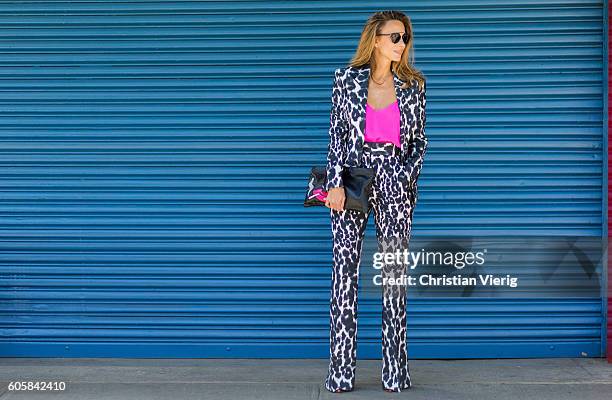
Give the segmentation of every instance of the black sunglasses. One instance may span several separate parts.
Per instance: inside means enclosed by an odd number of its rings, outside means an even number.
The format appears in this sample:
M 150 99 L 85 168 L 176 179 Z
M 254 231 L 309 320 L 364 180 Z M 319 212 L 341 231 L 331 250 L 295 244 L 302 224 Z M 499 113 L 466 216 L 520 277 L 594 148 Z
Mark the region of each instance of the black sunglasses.
M 400 35 L 400 33 L 396 32 L 392 33 L 382 34 L 377 34 L 377 36 L 385 35 L 389 35 L 391 40 L 393 44 L 395 44 L 399 42 L 400 38 L 400 36 L 404 43 L 405 44 L 407 44 L 410 38 L 410 35 L 404 31 L 403 35 Z

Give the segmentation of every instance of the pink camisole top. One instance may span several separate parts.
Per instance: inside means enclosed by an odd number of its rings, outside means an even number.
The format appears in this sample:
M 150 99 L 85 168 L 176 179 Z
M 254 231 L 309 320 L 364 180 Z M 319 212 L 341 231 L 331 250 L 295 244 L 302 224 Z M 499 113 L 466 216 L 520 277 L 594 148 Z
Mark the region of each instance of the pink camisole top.
M 366 103 L 366 119 L 364 140 L 370 142 L 386 142 L 395 144 L 397 147 L 401 147 L 400 140 L 400 111 L 396 99 L 396 101 L 381 109 L 375 109 Z

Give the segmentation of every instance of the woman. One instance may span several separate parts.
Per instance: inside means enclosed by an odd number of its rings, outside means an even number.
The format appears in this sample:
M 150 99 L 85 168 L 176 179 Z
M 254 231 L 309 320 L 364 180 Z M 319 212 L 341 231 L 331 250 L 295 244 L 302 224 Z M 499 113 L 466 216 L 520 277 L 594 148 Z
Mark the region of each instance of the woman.
M 373 167 L 375 174 L 370 203 L 375 215 L 376 233 L 380 251 L 393 251 L 406 248 L 410 237 L 413 211 L 418 197 L 417 183 L 427 146 L 427 139 L 424 133 L 426 96 L 424 76 L 412 66 L 409 54 L 413 44 L 411 21 L 400 11 L 384 11 L 373 14 L 365 24 L 356 53 L 348 67 L 336 69 L 332 97 L 327 167 L 327 196 L 326 205 L 330 210 L 333 239 L 333 268 L 330 307 L 330 361 L 325 386 L 331 392 L 352 391 L 355 383 L 357 319 L 357 291 L 362 243 L 369 213 L 344 209 L 345 194 L 342 182 L 342 170 L 348 166 Z M 406 335 L 406 286 L 385 284 L 383 288 L 382 343 L 382 386 L 384 390 L 397 392 L 412 387 L 408 365 Z M 381 271 L 382 277 L 395 277 L 406 272 L 406 265 L 386 264 Z

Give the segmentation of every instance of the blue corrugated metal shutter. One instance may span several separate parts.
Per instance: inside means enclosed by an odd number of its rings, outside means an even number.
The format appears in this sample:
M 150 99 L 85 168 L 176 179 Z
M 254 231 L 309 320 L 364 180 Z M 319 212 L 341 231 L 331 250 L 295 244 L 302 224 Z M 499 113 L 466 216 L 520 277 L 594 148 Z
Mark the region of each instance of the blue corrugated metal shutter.
M 328 312 L 331 247 L 328 215 L 323 210 L 303 209 L 301 204 L 308 167 L 324 161 L 333 70 L 348 63 L 364 22 L 380 3 L 239 1 L 171 1 L 55 2 L 0 2 L 0 163 L 1 305 L 0 356 L 225 357 L 327 357 L 328 347 Z M 599 1 L 409 1 L 393 3 L 413 17 L 417 65 L 428 77 L 428 133 L 430 148 L 420 181 L 420 200 L 415 216 L 414 235 L 477 234 L 494 231 L 601 236 L 604 222 L 602 205 L 603 3 Z M 602 298 L 498 300 L 421 299 L 409 302 L 409 357 L 508 357 L 600 355 L 602 344 Z M 380 356 L 380 302 L 365 300 L 360 304 L 359 357 Z

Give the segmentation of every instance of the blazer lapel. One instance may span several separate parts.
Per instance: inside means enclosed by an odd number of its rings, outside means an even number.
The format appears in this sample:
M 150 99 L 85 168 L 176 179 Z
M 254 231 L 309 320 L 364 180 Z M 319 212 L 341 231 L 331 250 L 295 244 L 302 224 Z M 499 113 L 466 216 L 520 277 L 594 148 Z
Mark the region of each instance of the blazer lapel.
M 401 149 L 400 153 L 403 155 L 407 154 L 408 132 L 408 125 L 406 120 L 405 109 L 404 105 L 405 101 L 404 94 L 405 96 L 405 90 L 400 87 L 405 82 L 402 80 L 393 72 L 394 83 L 397 100 L 400 112 L 400 139 Z
M 366 104 L 367 104 L 369 77 L 370 69 L 369 64 L 357 70 L 358 72 L 355 78 L 355 82 L 357 93 L 357 98 L 354 106 L 355 108 L 351 114 L 351 118 L 354 122 L 357 122 L 356 126 L 357 128 L 356 141 L 355 145 L 357 150 L 362 148 L 364 142 L 365 128 Z M 358 117 L 356 121 L 354 117 Z

